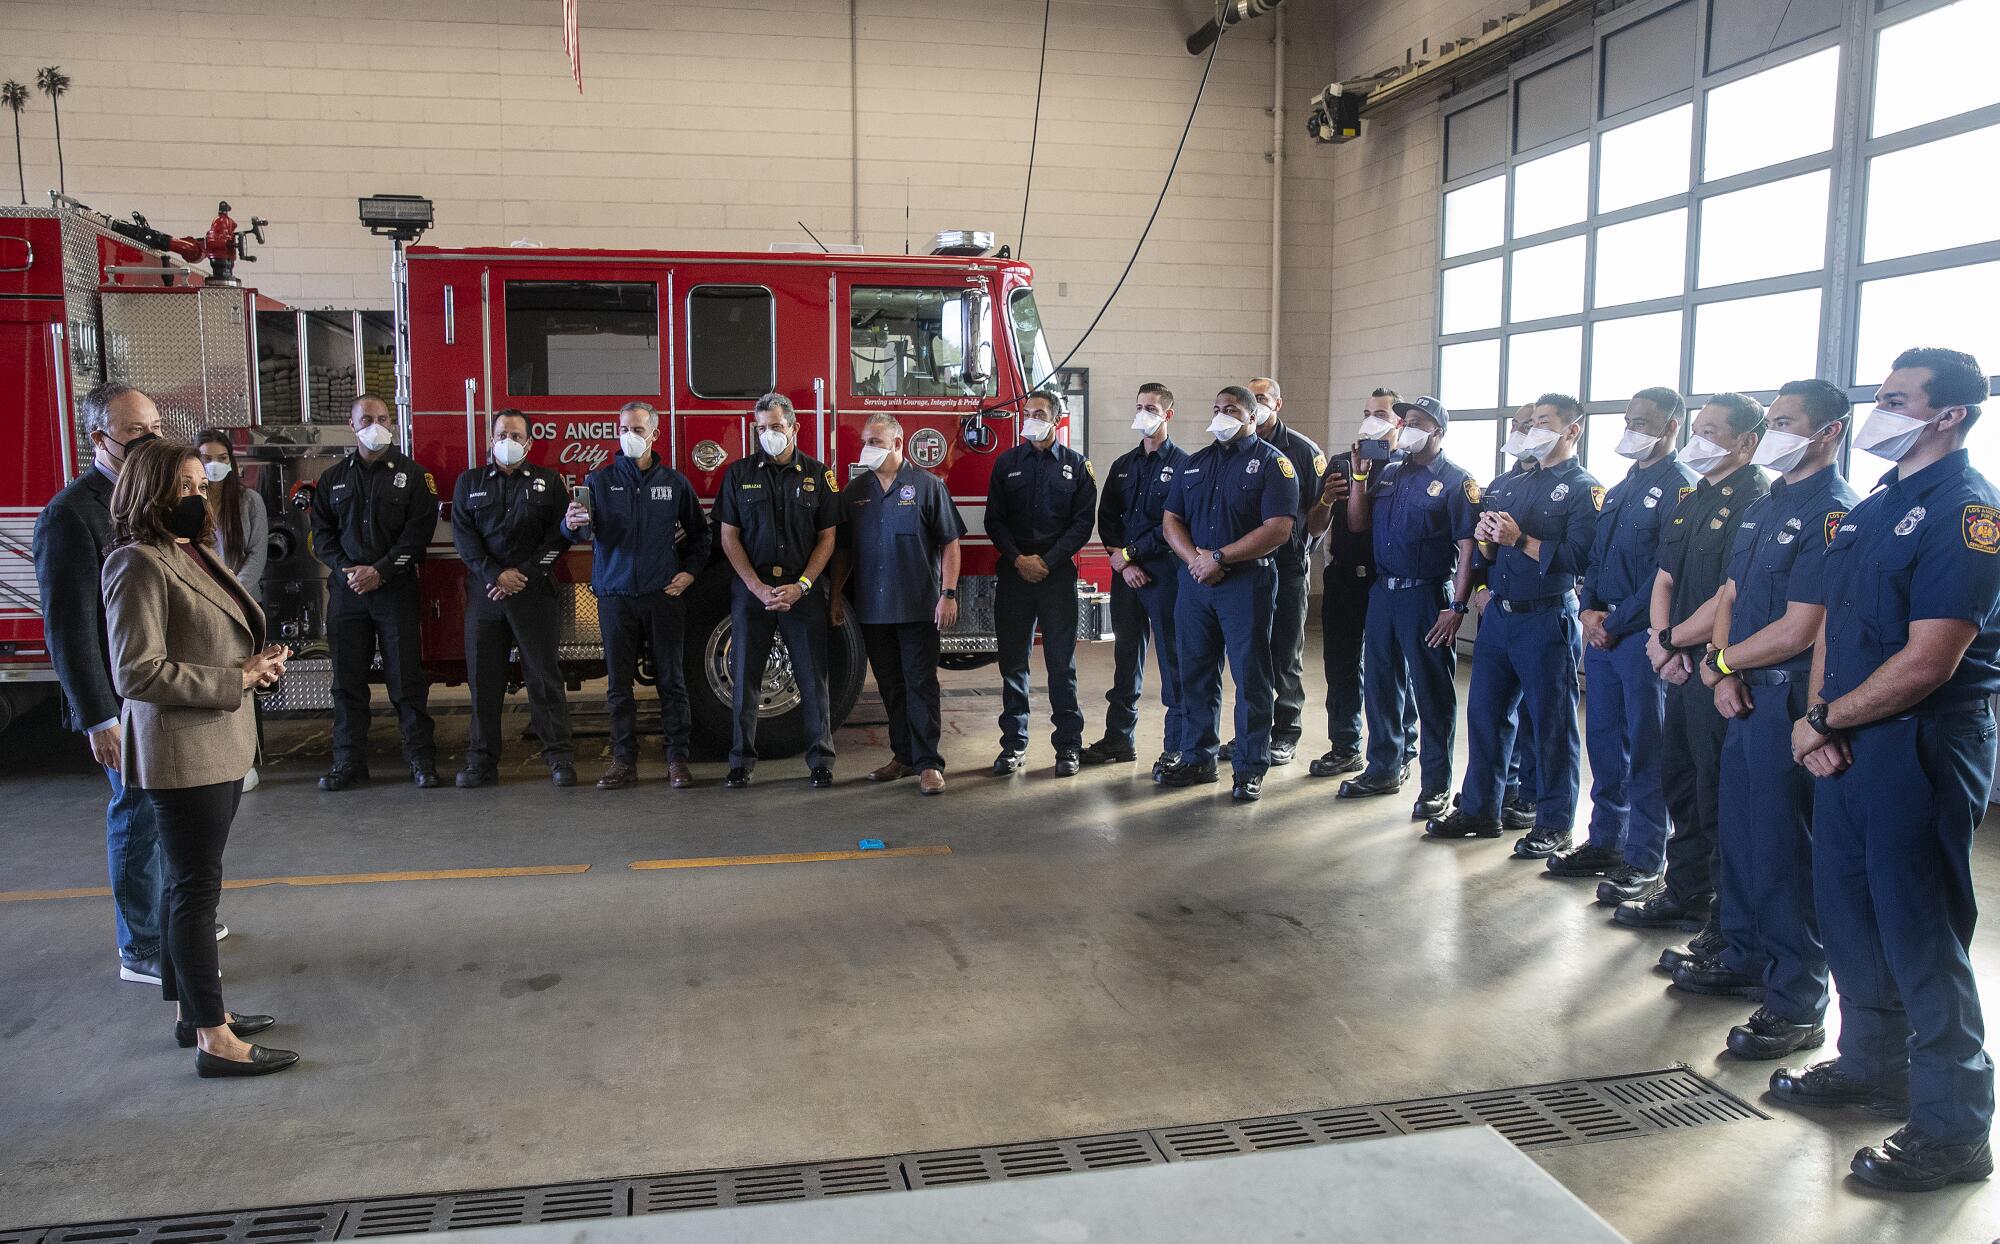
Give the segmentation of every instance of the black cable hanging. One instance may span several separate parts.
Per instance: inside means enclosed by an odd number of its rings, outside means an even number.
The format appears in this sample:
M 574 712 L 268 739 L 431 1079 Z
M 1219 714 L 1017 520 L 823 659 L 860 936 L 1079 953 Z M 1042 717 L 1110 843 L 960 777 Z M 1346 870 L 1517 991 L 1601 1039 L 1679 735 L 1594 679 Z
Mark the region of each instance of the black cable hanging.
M 1030 150 L 1025 181 L 1020 225 L 1017 234 L 1014 254 L 1017 258 L 1025 254 L 1025 233 L 1038 138 L 1040 109 L 1042 98 L 1049 38 L 1050 20 L 1053 0 L 1045 0 L 1044 20 L 1038 69 Z

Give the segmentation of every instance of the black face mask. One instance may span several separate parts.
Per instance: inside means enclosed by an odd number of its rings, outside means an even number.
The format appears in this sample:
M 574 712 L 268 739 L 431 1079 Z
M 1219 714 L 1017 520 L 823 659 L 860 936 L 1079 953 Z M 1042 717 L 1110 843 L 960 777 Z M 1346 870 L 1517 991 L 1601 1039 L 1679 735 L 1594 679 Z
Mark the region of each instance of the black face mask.
M 147 442 L 160 439 L 157 433 L 145 432 L 123 442 L 118 441 L 105 432 L 104 437 L 110 444 L 118 446 L 119 451 L 118 456 L 121 461 L 128 457 L 133 448 Z
M 169 512 L 165 524 L 169 532 L 179 538 L 192 541 L 199 538 L 208 518 L 206 499 L 197 494 L 181 498 Z

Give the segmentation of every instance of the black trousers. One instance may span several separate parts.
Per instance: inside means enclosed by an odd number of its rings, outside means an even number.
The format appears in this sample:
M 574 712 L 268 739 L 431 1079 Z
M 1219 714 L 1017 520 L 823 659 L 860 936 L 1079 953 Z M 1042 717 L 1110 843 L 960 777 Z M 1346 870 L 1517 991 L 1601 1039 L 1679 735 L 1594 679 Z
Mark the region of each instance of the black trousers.
M 569 763 L 574 757 L 567 699 L 556 652 L 561 610 L 552 586 L 544 580 L 500 601 L 489 600 L 483 587 L 469 577 L 465 619 L 466 655 L 473 711 L 466 761 L 467 770 L 492 771 L 502 756 L 501 719 L 510 667 L 510 647 L 519 649 L 532 726 L 541 743 L 543 760 L 548 764 Z
M 1327 718 L 1330 749 L 1338 754 L 1358 753 L 1362 748 L 1363 710 L 1362 658 L 1370 576 L 1355 576 L 1352 568 L 1328 566 L 1324 580 L 1322 602 L 1323 655 L 1327 685 Z
M 997 569 L 995 615 L 998 662 L 1002 679 L 1002 708 L 998 719 L 1003 749 L 1025 752 L 1028 741 L 1030 665 L 1037 628 L 1041 632 L 1044 665 L 1051 703 L 1052 747 L 1058 752 L 1081 749 L 1084 720 L 1078 700 L 1075 655 L 1077 640 L 1077 573 L 1073 565 L 1051 566 L 1049 575 L 1039 583 L 1029 583 L 1004 559 Z
M 686 609 L 684 598 L 660 594 L 603 596 L 598 598 L 600 629 L 607 665 L 607 702 L 613 760 L 624 765 L 636 765 L 638 758 L 637 708 L 634 684 L 641 648 L 651 645 L 667 760 L 686 762 L 690 753 L 691 720 L 683 666 L 683 643 Z
M 830 623 L 827 590 L 818 586 L 787 611 L 771 611 L 754 598 L 738 578 L 731 582 L 732 641 L 730 658 L 734 700 L 733 738 L 729 765 L 753 770 L 758 759 L 756 741 L 762 684 L 776 635 L 782 635 L 803 710 L 808 738 L 806 761 L 809 768 L 830 767 L 836 754 L 831 736 L 828 652 Z
M 1302 736 L 1302 720 L 1306 697 L 1303 682 L 1303 645 L 1309 601 L 1310 565 L 1302 551 L 1295 558 L 1289 546 L 1276 553 L 1277 595 L 1271 630 L 1271 647 L 1275 694 L 1271 745 L 1296 748 Z
M 1686 683 L 1667 690 L 1662 785 L 1672 829 L 1665 852 L 1667 897 L 1683 904 L 1708 900 L 1716 893 L 1720 778 L 1727 722 L 1715 708 L 1713 693 L 1694 675 Z
M 910 623 L 862 624 L 864 644 L 888 717 L 892 755 L 897 761 L 916 769 L 946 769 L 940 751 L 941 729 L 941 694 L 937 671 L 942 637 L 932 620 Z
M 413 573 L 371 593 L 357 594 L 347 589 L 344 576 L 336 573 L 329 577 L 327 631 L 333 667 L 333 762 L 366 768 L 371 694 L 368 675 L 379 648 L 388 698 L 398 717 L 405 758 L 411 765 L 435 766 L 434 724 L 427 711 L 428 687 L 421 656 L 421 601 L 418 582 Z
M 224 1023 L 225 1011 L 220 987 L 215 925 L 222 880 L 222 856 L 241 795 L 241 779 L 222 783 L 181 789 L 148 789 L 146 793 L 155 813 L 164 864 L 161 958 L 163 998 L 181 1003 L 186 1016 L 197 1027 L 216 1028 Z

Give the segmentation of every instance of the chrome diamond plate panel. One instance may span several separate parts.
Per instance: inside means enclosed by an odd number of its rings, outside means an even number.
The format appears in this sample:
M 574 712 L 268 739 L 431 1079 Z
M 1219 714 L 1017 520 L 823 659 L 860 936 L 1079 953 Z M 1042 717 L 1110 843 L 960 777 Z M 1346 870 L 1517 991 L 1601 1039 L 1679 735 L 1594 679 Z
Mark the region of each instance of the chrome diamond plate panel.
M 251 423 L 252 378 L 247 317 L 248 292 L 240 288 L 203 287 L 168 291 L 105 291 L 101 296 L 106 345 L 107 376 L 144 390 L 160 408 L 164 432 L 188 441 L 204 426 L 245 427 Z

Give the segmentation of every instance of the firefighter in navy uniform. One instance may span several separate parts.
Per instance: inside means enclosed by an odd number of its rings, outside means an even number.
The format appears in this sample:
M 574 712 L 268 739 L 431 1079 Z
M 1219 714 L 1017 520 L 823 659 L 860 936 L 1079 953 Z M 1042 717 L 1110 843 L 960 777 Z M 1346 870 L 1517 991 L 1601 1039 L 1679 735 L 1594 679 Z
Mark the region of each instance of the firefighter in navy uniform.
M 991 471 L 985 525 L 996 552 L 995 619 L 999 666 L 1002 677 L 1001 744 L 991 770 L 997 777 L 1011 774 L 1023 767 L 1028 739 L 1030 665 L 1036 632 L 1040 631 L 1051 706 L 1056 777 L 1074 776 L 1080 769 L 1084 719 L 1078 702 L 1075 663 L 1077 636 L 1076 555 L 1091 538 L 1098 494 L 1090 462 L 1079 452 L 1056 441 L 1056 434 L 1065 413 L 1060 394 L 1040 389 L 1021 402 L 1021 443 L 998 456 Z
M 1569 395 L 1550 393 L 1536 400 L 1531 428 L 1517 444 L 1522 467 L 1501 477 L 1499 495 L 1487 495 L 1476 532 L 1483 545 L 1492 548 L 1488 599 L 1481 614 L 1468 707 L 1469 755 L 1457 809 L 1448 817 L 1429 822 L 1426 832 L 1435 837 L 1499 837 L 1504 786 L 1519 727 L 1532 731 L 1537 804 L 1534 829 L 1514 845 L 1517 858 L 1547 858 L 1568 846 L 1578 793 L 1580 742 L 1576 713 L 1582 645 L 1575 585 L 1587 562 L 1604 490 L 1575 457 L 1583 428 L 1581 403 Z
M 352 402 L 350 420 L 359 448 L 320 476 L 308 511 L 315 555 L 329 567 L 326 629 L 333 665 L 333 764 L 319 784 L 322 790 L 341 791 L 368 781 L 369 671 L 379 647 L 387 694 L 398 716 L 404 755 L 417 787 L 438 787 L 433 722 L 427 711 L 428 682 L 422 666 L 419 568 L 438 522 L 436 487 L 430 475 L 395 447 L 395 411 L 379 397 L 364 393 Z
M 1174 613 L 1181 578 L 1179 565 L 1165 539 L 1162 526 L 1165 502 L 1177 470 L 1190 456 L 1170 439 L 1174 395 L 1161 384 L 1148 383 L 1138 389 L 1132 430 L 1141 434 L 1141 442 L 1112 463 L 1100 496 L 1097 532 L 1109 550 L 1112 565 L 1111 610 L 1114 633 L 1114 667 L 1103 738 L 1082 750 L 1085 765 L 1129 762 L 1136 759 L 1135 736 L 1149 630 L 1159 666 L 1165 719 L 1163 749 L 1154 763 L 1155 778 L 1177 759 L 1187 741 Z
M 770 393 L 759 399 L 754 410 L 758 450 L 731 464 L 721 482 L 714 509 L 721 547 L 736 575 L 731 584 L 733 737 L 725 788 L 748 787 L 757 760 L 756 737 L 764 674 L 775 636 L 782 633 L 805 716 L 808 743 L 805 755 L 811 786 L 822 789 L 833 784 L 828 653 L 830 585 L 822 581 L 833 552 L 839 519 L 838 482 L 829 468 L 798 450 L 795 407 L 783 394 Z
M 1829 1001 L 1827 970 L 1811 896 L 1811 822 L 1814 779 L 1790 758 L 1792 729 L 1806 710 L 1810 653 L 1823 613 L 1807 599 L 1834 531 L 1858 498 L 1835 467 L 1850 405 L 1841 388 L 1817 379 L 1786 383 L 1766 413 L 1769 426 L 1752 463 L 1782 473 L 1765 498 L 1752 506 L 1737 534 L 1729 572 L 1717 602 L 1715 630 L 1700 673 L 1727 725 L 1719 780 L 1720 940 L 1710 939 L 1673 970 L 1678 989 L 1721 996 L 1762 990 L 1762 1007 L 1728 1036 L 1728 1049 L 1741 1058 L 1774 1058 L 1824 1042 L 1821 1021 Z
M 494 414 L 489 465 L 457 477 L 451 515 L 454 544 L 466 567 L 465 654 L 474 711 L 465 764 L 455 783 L 463 789 L 495 783 L 502 746 L 500 725 L 509 672 L 509 650 L 518 646 L 534 730 L 556 787 L 575 785 L 571 726 L 557 650 L 561 611 L 550 572 L 571 544 L 561 525 L 569 494 L 561 475 L 527 462 L 530 421 L 521 410 L 507 409 Z
M 1270 635 L 1278 579 L 1272 555 L 1290 539 L 1298 510 L 1298 482 L 1289 458 L 1254 434 L 1255 402 L 1248 389 L 1234 385 L 1218 392 L 1209 429 L 1215 443 L 1192 455 L 1176 473 L 1163 511 L 1165 537 L 1192 580 L 1181 585 L 1175 606 L 1187 744 L 1178 762 L 1160 771 L 1160 785 L 1182 787 L 1217 781 L 1222 664 L 1225 654 L 1235 681 L 1236 747 L 1232 753 L 1233 799 L 1244 803 L 1258 799 L 1268 766 L 1274 694 Z
M 709 527 L 690 481 L 653 451 L 661 428 L 658 411 L 646 402 L 630 402 L 619 410 L 621 454 L 586 477 L 584 491 L 566 508 L 565 533 L 572 539 L 593 541 L 592 589 L 598 604 L 600 633 L 605 655 L 612 761 L 596 785 L 603 790 L 623 789 L 637 782 L 638 739 L 636 698 L 633 690 L 641 647 L 650 647 L 662 722 L 670 786 L 678 790 L 695 784 L 689 767 L 691 719 L 682 660 L 687 593 L 708 562 L 711 543 Z
M 1455 639 L 1469 607 L 1470 583 L 1476 564 L 1474 534 L 1482 491 L 1470 474 L 1442 454 L 1450 413 L 1433 397 L 1393 404 L 1394 420 L 1364 420 L 1361 441 L 1351 453 L 1351 473 L 1368 487 L 1350 490 L 1349 519 L 1355 529 L 1372 529 L 1378 576 L 1369 593 L 1364 664 L 1364 701 L 1368 726 L 1367 766 L 1359 776 L 1342 783 L 1336 797 L 1349 799 L 1385 795 L 1400 790 L 1406 765 L 1405 694 L 1414 695 L 1421 729 L 1421 786 L 1411 819 L 1424 820 L 1443 815 L 1448 803 L 1457 708 Z M 1387 460 L 1374 471 L 1372 453 Z
M 1277 765 L 1293 763 L 1301 737 L 1305 699 L 1302 658 L 1310 591 L 1311 555 L 1316 545 L 1306 520 L 1309 510 L 1319 496 L 1328 461 L 1317 444 L 1281 420 L 1282 396 L 1277 380 L 1262 376 L 1246 383 L 1257 403 L 1258 435 L 1285 453 L 1299 481 L 1301 506 L 1290 540 L 1273 555 L 1278 572 L 1278 598 L 1272 622 L 1272 652 L 1275 694 L 1270 763 Z M 1222 754 L 1229 755 L 1234 743 L 1224 745 Z
M 1855 437 L 1854 445 L 1898 464 L 1838 527 L 1819 573 L 1818 598 L 1826 610 L 1812 666 L 1812 704 L 1793 732 L 1793 756 L 1818 777 L 1813 819 L 1814 892 L 1827 958 L 1842 1001 L 1838 1057 L 1800 1071 L 1780 1069 L 1770 1087 L 1779 1101 L 1803 1105 L 1861 1105 L 1910 1120 L 1882 1144 L 1859 1150 L 1850 1167 L 1865 1182 L 1893 1190 L 1932 1190 L 1990 1175 L 1995 1066 L 1985 1049 L 1977 983 L 1968 955 L 1977 913 L 1969 852 L 1994 780 L 1995 732 L 1990 699 L 2000 688 L 2000 490 L 1971 467 L 1964 443 L 1988 392 L 1987 372 L 1969 354 L 1920 348 L 1899 355 Z

